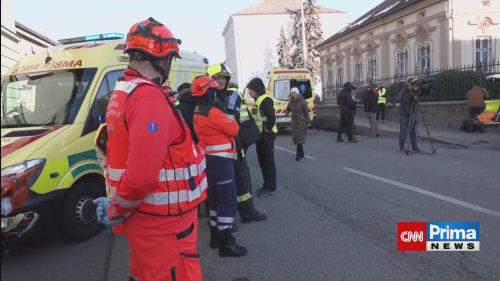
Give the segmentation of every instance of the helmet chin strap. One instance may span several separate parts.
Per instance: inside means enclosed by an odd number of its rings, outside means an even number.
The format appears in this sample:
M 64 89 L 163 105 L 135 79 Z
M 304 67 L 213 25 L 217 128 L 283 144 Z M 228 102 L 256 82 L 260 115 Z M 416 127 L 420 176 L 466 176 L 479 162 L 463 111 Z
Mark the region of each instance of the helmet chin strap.
M 160 84 L 161 85 L 167 80 L 169 75 L 172 59 L 171 55 L 170 57 L 169 55 L 169 62 L 167 67 L 162 67 L 159 62 L 162 59 L 151 59 L 150 61 L 154 69 L 158 72 L 163 76 L 163 79 L 161 79 Z

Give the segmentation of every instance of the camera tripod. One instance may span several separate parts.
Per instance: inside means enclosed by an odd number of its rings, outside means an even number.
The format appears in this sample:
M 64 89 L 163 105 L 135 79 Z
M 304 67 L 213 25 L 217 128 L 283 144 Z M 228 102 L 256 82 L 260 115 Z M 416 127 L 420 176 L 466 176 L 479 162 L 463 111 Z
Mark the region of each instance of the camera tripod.
M 417 116 L 416 117 L 417 111 L 417 105 L 418 101 L 416 100 L 420 97 L 416 96 L 414 102 L 411 102 L 410 118 L 409 119 L 408 130 L 406 131 L 405 146 L 405 154 L 408 155 L 410 154 L 410 147 L 411 137 L 414 132 L 415 128 L 415 123 Z M 435 154 L 436 150 L 434 147 L 428 128 L 425 122 L 423 120 L 423 124 L 426 130 L 427 136 L 428 139 L 432 150 L 432 154 Z

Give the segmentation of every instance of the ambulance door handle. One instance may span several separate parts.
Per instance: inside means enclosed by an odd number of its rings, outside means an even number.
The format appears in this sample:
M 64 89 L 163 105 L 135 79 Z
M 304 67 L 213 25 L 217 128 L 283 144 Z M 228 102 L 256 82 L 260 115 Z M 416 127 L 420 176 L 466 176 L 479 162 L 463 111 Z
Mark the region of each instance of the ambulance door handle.
M 57 172 L 53 173 L 52 172 L 49 176 L 51 177 L 49 178 L 55 178 L 59 176 L 59 173 Z

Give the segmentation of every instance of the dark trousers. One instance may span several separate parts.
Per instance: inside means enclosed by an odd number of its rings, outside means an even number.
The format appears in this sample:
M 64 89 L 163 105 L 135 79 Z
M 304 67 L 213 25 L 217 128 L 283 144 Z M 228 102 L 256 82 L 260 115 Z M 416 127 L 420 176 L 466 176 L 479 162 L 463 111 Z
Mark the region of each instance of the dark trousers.
M 206 172 L 208 185 L 207 204 L 209 211 L 209 222 L 211 227 L 217 227 L 219 231 L 232 227 L 232 224 L 237 211 L 237 203 L 236 188 L 234 172 L 234 159 L 227 158 L 216 156 L 207 155 L 206 160 Z
M 304 153 L 303 146 L 302 144 L 297 144 L 296 158 L 297 157 L 305 158 L 303 157 L 305 157 Z
M 378 122 L 379 118 L 380 112 L 381 114 L 381 120 L 384 121 L 385 119 L 385 104 L 383 103 L 379 103 L 378 106 L 376 115 L 376 119 Z
M 255 207 L 253 202 L 251 186 L 251 177 L 248 165 L 246 161 L 246 157 L 242 157 L 234 160 L 234 168 L 236 184 L 237 195 L 238 209 L 240 217 L 245 218 L 252 216 L 256 212 Z
M 486 106 L 482 106 L 484 107 L 469 107 L 469 116 L 472 120 L 473 119 L 480 114 L 485 110 Z
M 400 117 L 400 129 L 399 142 L 399 146 L 400 150 L 404 150 L 405 148 L 405 142 L 406 144 L 408 134 L 410 134 L 410 142 L 413 150 L 418 148 L 417 141 L 417 135 L 418 121 L 417 117 L 414 121 L 414 124 L 412 132 L 408 132 L 410 125 L 410 116 L 406 116 L 402 115 Z
M 348 140 L 352 140 L 353 138 L 353 132 L 354 114 L 352 113 L 341 113 L 340 116 L 339 130 L 338 132 L 337 139 L 341 139 L 342 137 L 342 133 L 344 132 L 348 138 Z
M 272 133 L 266 133 L 260 140 L 256 142 L 256 148 L 258 160 L 261 168 L 264 181 L 263 188 L 274 192 L 277 188 L 276 175 L 276 169 L 274 157 L 274 145 L 276 134 Z

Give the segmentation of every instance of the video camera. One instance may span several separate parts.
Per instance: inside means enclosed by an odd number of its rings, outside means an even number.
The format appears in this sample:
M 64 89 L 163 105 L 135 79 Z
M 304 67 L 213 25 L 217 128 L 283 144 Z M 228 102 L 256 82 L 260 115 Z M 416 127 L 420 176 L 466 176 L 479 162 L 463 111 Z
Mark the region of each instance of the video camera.
M 435 82 L 435 78 L 424 78 L 414 79 L 414 78 L 409 80 L 410 98 L 414 100 L 416 100 L 419 96 L 423 96 L 432 95 L 434 88 Z

